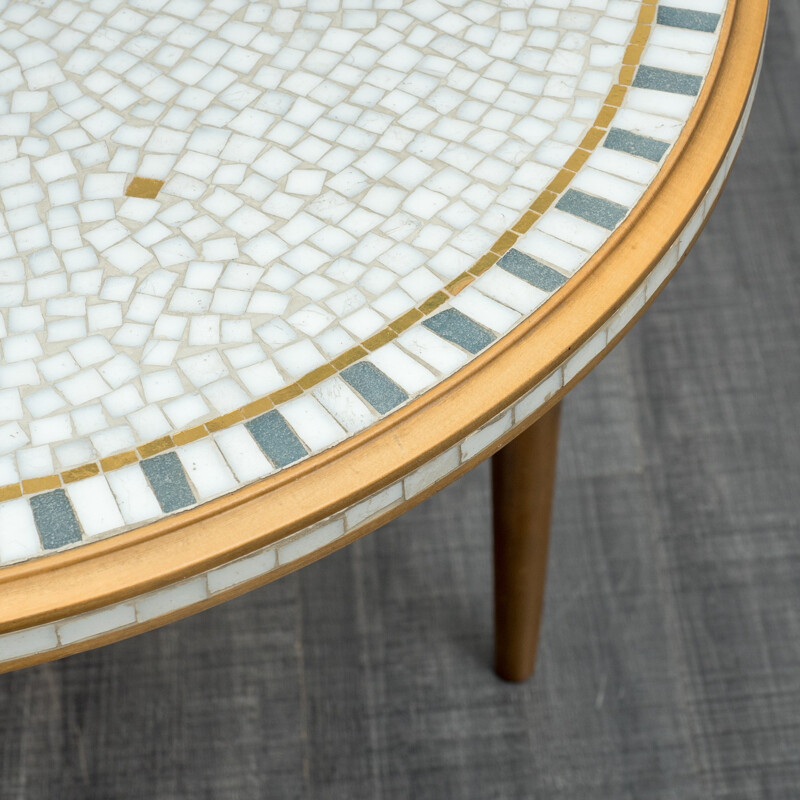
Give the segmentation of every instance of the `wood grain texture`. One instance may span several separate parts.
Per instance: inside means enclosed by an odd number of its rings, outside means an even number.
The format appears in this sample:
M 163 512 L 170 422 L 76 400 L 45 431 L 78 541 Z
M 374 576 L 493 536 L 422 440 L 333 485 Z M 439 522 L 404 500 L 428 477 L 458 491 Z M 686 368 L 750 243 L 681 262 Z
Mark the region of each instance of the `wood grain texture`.
M 494 605 L 495 613 L 495 669 L 499 677 L 512 682 L 525 681 L 533 673 L 537 651 L 544 595 L 552 504 L 555 481 L 561 403 L 558 403 L 532 425 L 495 454 L 491 463 L 493 520 Z

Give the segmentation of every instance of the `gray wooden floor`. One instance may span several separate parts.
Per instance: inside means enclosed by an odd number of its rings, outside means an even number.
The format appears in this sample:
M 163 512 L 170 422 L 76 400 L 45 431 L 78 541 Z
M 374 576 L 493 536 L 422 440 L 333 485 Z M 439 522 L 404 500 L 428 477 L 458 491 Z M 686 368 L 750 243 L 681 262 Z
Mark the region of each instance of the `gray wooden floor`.
M 537 676 L 525 686 L 503 685 L 491 672 L 489 484 L 485 466 L 375 535 L 283 581 L 182 623 L 110 647 L 0 678 L 0 798 L 32 800 L 206 798 L 407 798 L 441 800 L 448 798 L 797 798 L 800 794 L 800 104 L 800 2 L 775 0 L 762 83 L 743 150 L 713 220 L 676 278 L 627 340 L 566 400 L 545 620 Z

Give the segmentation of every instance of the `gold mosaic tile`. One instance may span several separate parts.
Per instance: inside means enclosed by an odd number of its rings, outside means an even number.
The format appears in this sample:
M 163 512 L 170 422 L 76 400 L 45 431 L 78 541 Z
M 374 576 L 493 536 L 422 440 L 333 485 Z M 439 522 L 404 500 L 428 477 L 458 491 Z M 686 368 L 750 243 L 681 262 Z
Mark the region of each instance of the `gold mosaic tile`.
M 157 180 L 149 178 L 145 178 L 136 176 L 129 184 L 125 192 L 125 196 L 147 199 L 155 199 L 162 188 L 164 184 L 164 180 Z

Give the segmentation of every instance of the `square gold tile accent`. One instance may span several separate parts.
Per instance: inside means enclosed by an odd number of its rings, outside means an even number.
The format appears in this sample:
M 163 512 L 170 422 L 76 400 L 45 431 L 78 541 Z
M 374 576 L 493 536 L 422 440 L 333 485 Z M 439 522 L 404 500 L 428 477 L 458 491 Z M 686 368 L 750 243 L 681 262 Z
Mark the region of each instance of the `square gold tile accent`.
M 332 361 L 333 366 L 338 370 L 341 370 L 368 354 L 367 352 L 362 346 L 356 346 L 346 351 Z
M 242 409 L 245 418 L 249 419 L 259 415 L 269 410 L 273 407 L 272 401 L 268 398 L 262 398 L 245 405 Z
M 143 445 L 137 448 L 141 456 L 145 458 L 158 454 L 174 446 L 174 443 L 171 436 L 165 436 Z
M 560 170 L 547 187 L 548 191 L 553 192 L 557 194 L 563 191 L 569 184 L 574 177 L 575 173 L 565 168 Z
M 99 467 L 97 463 L 91 463 L 63 472 L 62 477 L 64 483 L 69 483 L 93 476 L 99 473 Z
M 374 350 L 391 341 L 397 337 L 397 332 L 387 328 L 375 334 L 363 342 L 363 346 L 370 351 Z
M 150 178 L 146 178 L 135 176 L 125 191 L 125 196 L 149 199 L 155 199 L 164 184 L 164 181 Z
M 628 65 L 639 65 L 643 51 L 643 45 L 629 45 L 626 49 L 623 59 L 623 64 Z
M 418 307 L 423 314 L 426 314 L 433 310 L 445 302 L 448 298 L 444 292 L 438 292 Z
M 207 433 L 205 425 L 199 425 L 192 428 L 173 434 L 172 438 L 176 445 L 184 445 L 192 442 L 204 437 Z
M 608 105 L 604 105 L 597 117 L 596 124 L 603 127 L 607 127 L 610 124 L 614 117 L 617 109 L 613 106 Z
M 135 451 L 126 451 L 121 453 L 106 457 L 100 460 L 101 469 L 106 472 L 118 469 L 138 461 L 138 457 Z
M 224 429 L 240 421 L 244 420 L 244 415 L 241 409 L 237 409 L 219 417 L 210 420 L 205 423 L 206 429 L 211 433 Z
M 39 492 L 60 487 L 61 482 L 58 476 L 54 475 L 28 479 L 22 481 L 22 487 L 25 494 Z
M 553 191 L 543 191 L 536 199 L 531 206 L 531 210 L 541 214 L 549 208 L 555 200 L 557 196 Z
M 414 307 L 389 325 L 398 334 L 406 330 L 415 322 L 422 318 L 422 314 Z
M 456 295 L 473 282 L 474 276 L 465 273 L 459 276 L 445 286 L 445 288 L 452 296 Z
M 491 248 L 492 252 L 500 256 L 504 255 L 516 242 L 518 235 L 512 231 L 507 231 L 495 241 Z
M 592 151 L 597 145 L 606 133 L 606 131 L 594 125 L 586 134 L 580 144 L 580 148 L 585 150 Z
M 282 402 L 289 400 L 302 394 L 302 389 L 297 383 L 293 383 L 271 394 L 268 398 L 276 405 Z
M 639 11 L 638 22 L 643 23 L 651 23 L 655 18 L 655 12 L 656 8 L 655 5 L 643 4 Z
M 575 172 L 582 166 L 591 154 L 588 150 L 576 149 L 565 164 L 566 168 Z
M 498 261 L 498 256 L 492 253 L 490 253 L 481 257 L 469 271 L 473 275 L 477 277 L 483 274 Z
M 308 389 L 316 385 L 325 379 L 333 375 L 336 371 L 333 366 L 329 364 L 325 364 L 315 369 L 297 381 L 303 389 Z
M 520 235 L 526 233 L 540 216 L 538 213 L 530 211 L 526 211 L 517 223 L 513 226 L 512 230 Z
M 616 85 L 610 90 L 606 98 L 605 103 L 610 106 L 621 106 L 627 91 L 627 87 L 619 85 Z
M 630 41 L 631 45 L 639 45 L 643 46 L 647 41 L 650 33 L 651 26 L 648 24 L 643 22 L 639 22 Z M 643 8 L 648 8 L 647 6 L 643 6 Z M 652 9 L 652 6 L 648 7 Z
M 11 484 L 0 487 L 0 501 L 10 500 L 21 496 L 22 492 L 21 486 L 18 484 Z

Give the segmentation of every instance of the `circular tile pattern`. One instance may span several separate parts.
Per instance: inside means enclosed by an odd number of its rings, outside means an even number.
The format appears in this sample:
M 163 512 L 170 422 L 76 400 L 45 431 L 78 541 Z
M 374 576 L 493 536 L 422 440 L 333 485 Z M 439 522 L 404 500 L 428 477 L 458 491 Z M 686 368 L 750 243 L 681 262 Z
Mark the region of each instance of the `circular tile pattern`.
M 717 0 L 680 0 L 668 6 L 618 0 L 551 1 L 510 7 L 493 3 L 309 3 L 278 8 L 260 3 L 146 2 L 81 5 L 63 2 L 7 5 L 0 16 L 0 192 L 5 230 L 0 234 L 1 362 L 0 370 L 0 564 L 130 528 L 233 490 L 346 438 L 443 380 L 530 314 L 590 259 L 650 185 L 691 111 L 716 47 L 724 6 Z

